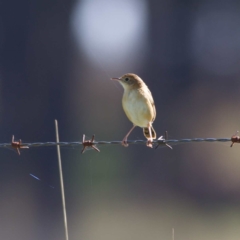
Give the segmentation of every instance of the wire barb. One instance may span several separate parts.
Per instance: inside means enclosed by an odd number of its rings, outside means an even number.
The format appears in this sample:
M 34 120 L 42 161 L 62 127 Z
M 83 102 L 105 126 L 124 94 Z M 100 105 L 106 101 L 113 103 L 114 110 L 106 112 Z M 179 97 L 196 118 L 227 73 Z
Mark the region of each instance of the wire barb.
M 240 143 L 240 140 L 239 131 L 238 131 L 235 133 L 236 134 L 231 137 L 232 144 L 230 146 L 231 148 L 234 144 L 235 143 Z
M 166 143 L 166 140 L 168 140 L 168 133 L 169 132 L 165 131 L 165 138 L 162 137 L 164 136 L 160 136 L 158 139 L 157 146 L 154 148 L 156 149 L 161 145 L 159 144 L 163 144 L 167 146 L 168 148 L 173 149 L 170 145 Z
M 23 146 L 22 143 L 21 139 L 18 140 L 20 141 L 14 141 L 14 134 L 12 137 L 11 147 L 16 149 L 18 153 L 19 156 L 20 154 L 20 149 L 25 148 L 25 149 L 30 147 L 27 146 Z
M 96 144 L 94 141 L 95 135 L 92 135 L 92 139 L 90 140 L 85 140 L 85 134 L 83 134 L 83 138 L 82 142 L 83 148 L 81 152 L 82 153 L 84 153 L 88 147 L 90 147 L 99 152 L 101 151 L 96 147 L 95 143 Z

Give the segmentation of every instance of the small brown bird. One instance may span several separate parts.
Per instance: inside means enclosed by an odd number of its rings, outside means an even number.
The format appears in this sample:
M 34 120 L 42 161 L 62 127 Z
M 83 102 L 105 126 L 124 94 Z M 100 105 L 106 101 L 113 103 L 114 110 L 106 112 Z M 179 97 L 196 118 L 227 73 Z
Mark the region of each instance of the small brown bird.
M 128 146 L 127 141 L 128 137 L 132 131 L 136 126 L 143 128 L 143 132 L 144 136 L 148 139 L 147 144 L 148 147 L 152 147 L 152 140 L 156 138 L 156 133 L 152 126 L 152 124 L 156 117 L 156 111 L 153 98 L 151 93 L 147 86 L 141 78 L 135 74 L 131 73 L 128 73 L 119 78 L 112 78 L 112 80 L 117 80 L 123 86 L 124 90 L 122 101 L 122 105 L 125 112 L 128 118 L 133 124 L 133 126 L 124 138 L 121 145 Z

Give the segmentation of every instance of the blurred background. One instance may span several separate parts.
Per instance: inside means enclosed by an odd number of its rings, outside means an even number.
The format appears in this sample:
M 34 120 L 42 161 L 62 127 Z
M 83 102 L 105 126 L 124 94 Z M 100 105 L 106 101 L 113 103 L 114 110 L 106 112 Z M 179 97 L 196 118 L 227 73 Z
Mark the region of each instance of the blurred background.
M 131 71 L 142 77 L 152 91 L 157 111 L 154 127 L 159 138 L 168 129 L 170 139 L 205 137 L 231 137 L 240 127 L 239 93 L 240 89 L 240 8 L 238 0 L 223 1 L 211 0 L 206 1 L 146 0 L 90 0 L 14 1 L 1 0 L 0 8 L 0 143 L 10 142 L 13 134 L 25 142 L 38 142 L 55 141 L 54 118 L 59 120 L 60 141 L 81 141 L 83 133 L 89 138 L 96 133 L 96 140 L 121 140 L 132 126 L 122 110 L 121 101 L 123 90 L 117 83 L 110 81 L 110 77 L 118 77 Z M 102 152 L 88 151 L 81 155 L 81 147 L 65 147 L 61 148 L 70 239 L 108 240 L 117 239 L 172 239 L 172 228 L 175 228 L 175 240 L 240 239 L 240 146 L 229 147 L 231 143 L 194 143 L 174 146 L 173 151 L 167 148 L 151 149 L 141 145 L 131 145 L 127 148 L 117 145 L 99 146 Z M 0 239 L 31 239 L 65 240 L 56 147 L 22 149 L 20 157 L 14 150 L 0 149 Z M 128 139 L 144 139 L 141 128 L 136 128 Z M 41 181 L 30 176 L 36 175 Z

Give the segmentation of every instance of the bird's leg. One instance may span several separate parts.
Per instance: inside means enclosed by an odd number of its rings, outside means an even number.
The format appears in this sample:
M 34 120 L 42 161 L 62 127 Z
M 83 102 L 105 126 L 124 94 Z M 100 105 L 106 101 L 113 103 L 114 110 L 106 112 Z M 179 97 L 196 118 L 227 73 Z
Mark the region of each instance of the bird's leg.
M 133 125 L 133 126 L 127 134 L 122 141 L 122 145 L 126 147 L 128 146 L 127 141 L 127 139 L 130 134 L 135 127 L 135 125 Z
M 147 141 L 147 142 L 146 146 L 152 148 L 153 147 L 152 144 L 153 139 L 152 138 L 151 126 L 151 122 L 150 124 L 149 122 L 148 127 L 150 137 Z

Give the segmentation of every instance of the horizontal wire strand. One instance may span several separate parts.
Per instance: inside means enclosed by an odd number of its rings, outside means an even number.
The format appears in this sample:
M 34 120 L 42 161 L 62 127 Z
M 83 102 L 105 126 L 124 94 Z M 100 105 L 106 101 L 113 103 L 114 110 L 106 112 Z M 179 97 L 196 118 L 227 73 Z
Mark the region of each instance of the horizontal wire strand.
M 194 138 L 190 139 L 178 139 L 180 140 L 175 139 L 171 139 L 167 140 L 163 139 L 153 140 L 153 144 L 164 145 L 169 144 L 176 145 L 184 143 L 209 142 L 232 142 L 231 138 Z M 78 146 L 83 145 L 83 142 L 76 141 L 78 142 L 58 142 L 60 143 L 54 142 L 43 142 L 25 143 L 21 143 L 21 146 L 34 147 L 38 147 L 57 146 Z M 122 141 L 94 141 L 94 144 L 105 145 L 118 145 L 122 144 Z M 145 140 L 128 140 L 127 143 L 130 144 L 145 144 L 148 142 Z M 9 147 L 11 147 L 13 143 L 9 142 L 11 143 L 0 143 L 0 148 Z

